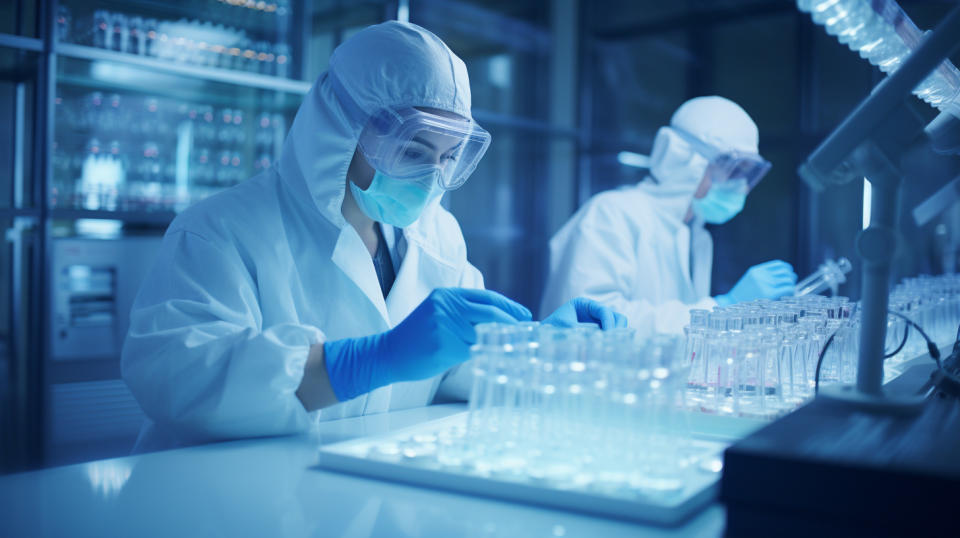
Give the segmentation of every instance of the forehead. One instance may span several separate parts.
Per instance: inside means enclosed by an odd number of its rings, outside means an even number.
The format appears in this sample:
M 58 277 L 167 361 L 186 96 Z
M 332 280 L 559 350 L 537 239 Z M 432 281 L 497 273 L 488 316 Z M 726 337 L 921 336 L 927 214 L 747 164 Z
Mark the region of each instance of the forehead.
M 453 119 L 462 121 L 466 121 L 466 118 L 458 114 L 441 109 L 434 108 L 430 107 L 414 107 L 415 109 L 420 111 L 450 119 Z

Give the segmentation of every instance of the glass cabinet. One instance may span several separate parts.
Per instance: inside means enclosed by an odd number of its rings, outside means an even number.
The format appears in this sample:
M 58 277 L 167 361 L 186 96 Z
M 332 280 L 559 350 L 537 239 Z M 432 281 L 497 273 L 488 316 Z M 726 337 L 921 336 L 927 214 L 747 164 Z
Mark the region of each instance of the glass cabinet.
M 302 95 L 298 92 L 251 87 L 151 70 L 145 66 L 92 59 L 65 57 L 58 63 L 52 155 L 52 181 L 48 201 L 52 208 L 137 212 L 142 211 L 178 211 L 199 200 L 270 167 L 279 154 L 286 131 Z

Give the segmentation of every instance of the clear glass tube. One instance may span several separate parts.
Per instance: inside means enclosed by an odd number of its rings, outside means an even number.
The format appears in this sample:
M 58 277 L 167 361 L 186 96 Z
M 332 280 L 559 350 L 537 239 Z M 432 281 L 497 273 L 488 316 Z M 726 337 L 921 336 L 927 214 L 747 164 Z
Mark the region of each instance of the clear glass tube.
M 823 26 L 828 34 L 836 36 L 841 43 L 846 45 L 885 73 L 893 73 L 922 41 L 924 34 L 894 0 L 797 0 L 798 10 L 810 13 L 814 22 Z M 946 60 L 912 91 L 916 96 L 932 106 L 960 117 L 960 71 L 948 60 Z
M 835 296 L 838 292 L 839 285 L 846 281 L 846 275 L 852 268 L 852 264 L 847 258 L 841 257 L 837 261 L 827 260 L 819 266 L 818 270 L 796 284 L 794 296 L 799 297 L 820 293 L 829 289 Z

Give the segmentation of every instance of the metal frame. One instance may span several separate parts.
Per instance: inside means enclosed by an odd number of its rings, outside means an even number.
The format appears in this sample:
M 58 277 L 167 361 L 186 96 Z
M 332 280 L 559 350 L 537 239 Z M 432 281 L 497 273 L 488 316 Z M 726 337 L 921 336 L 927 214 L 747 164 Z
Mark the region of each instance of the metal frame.
M 809 17 L 802 16 L 798 10 L 796 19 L 797 33 L 797 48 L 796 52 L 797 78 L 800 83 L 799 101 L 797 122 L 801 135 L 812 135 L 817 129 L 817 113 L 818 97 L 816 93 L 817 84 L 816 73 L 816 59 L 813 53 L 813 24 Z M 798 216 L 805 215 L 809 223 L 808 227 L 799 227 L 794 248 L 798 266 L 811 267 L 815 264 L 816 241 L 819 236 L 819 222 L 815 217 L 819 212 L 819 199 L 798 181 L 794 186 L 794 197 L 798 202 Z M 808 150 L 813 148 L 820 137 L 814 136 L 807 140 L 803 140 L 795 149 L 796 162 L 801 162 Z
M 51 40 L 55 2 L 37 2 L 38 38 L 0 34 L 0 47 L 36 53 L 36 64 L 29 70 L 33 81 L 33 110 L 35 117 L 31 153 L 27 155 L 23 138 L 27 99 L 22 83 L 18 83 L 15 100 L 14 178 L 11 185 L 12 207 L 0 210 L 0 217 L 11 220 L 13 227 L 9 238 L 12 244 L 10 321 L 11 325 L 10 382 L 16 386 L 13 396 L 13 423 L 8 434 L 15 443 L 0 464 L 9 470 L 35 468 L 43 463 L 44 406 L 45 402 L 43 376 L 45 353 L 42 340 L 43 300 L 46 284 L 42 275 L 46 260 L 46 208 L 42 202 L 45 191 L 44 179 L 47 172 L 47 154 L 52 103 L 50 99 L 52 53 Z M 24 233 L 35 235 L 32 251 L 25 252 Z M 25 159 L 31 159 L 33 177 L 25 178 Z M 24 275 L 24 266 L 28 258 L 31 269 Z
M 0 47 L 5 47 L 38 52 L 43 52 L 44 43 L 41 39 L 5 34 L 0 34 Z
M 41 180 L 33 185 L 34 207 L 38 208 L 40 216 L 35 251 L 35 275 L 42 275 L 34 285 L 35 292 L 32 299 L 31 319 L 34 329 L 32 338 L 36 356 L 43 358 L 36 374 L 35 388 L 39 397 L 34 424 L 39 431 L 32 432 L 32 444 L 35 448 L 32 452 L 38 456 L 37 465 L 46 462 L 46 447 L 44 441 L 50 430 L 49 407 L 49 393 L 45 377 L 49 362 L 49 353 L 46 337 L 49 299 L 50 233 L 48 209 L 48 191 L 52 178 L 52 169 L 48 156 L 52 154 L 55 116 L 56 74 L 56 62 L 54 17 L 58 7 L 58 0 L 40 1 L 38 16 L 41 26 L 40 34 L 43 39 L 44 50 L 38 75 L 36 101 L 37 105 L 34 177 Z

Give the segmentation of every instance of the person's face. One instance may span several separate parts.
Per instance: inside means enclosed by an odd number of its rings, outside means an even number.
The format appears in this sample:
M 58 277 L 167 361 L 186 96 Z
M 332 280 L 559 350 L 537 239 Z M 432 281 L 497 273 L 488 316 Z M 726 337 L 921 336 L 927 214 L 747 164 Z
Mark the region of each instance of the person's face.
M 425 129 L 413 137 L 405 149 L 402 158 L 404 163 L 414 168 L 421 165 L 440 166 L 445 170 L 455 165 L 458 154 L 464 143 L 464 138 Z M 427 107 L 416 107 L 420 111 L 450 119 L 465 120 L 461 115 L 439 109 Z
M 412 138 L 409 144 L 404 148 L 404 152 L 401 158 L 401 163 L 414 169 L 424 166 L 439 166 L 445 171 L 454 166 L 464 142 L 463 138 L 436 132 L 425 129 Z M 367 189 L 372 181 L 375 171 L 369 164 L 358 147 L 355 152 L 348 169 L 347 177 L 363 190 Z M 465 120 L 462 116 L 443 110 L 425 107 L 416 107 L 421 111 L 447 118 Z
M 694 193 L 694 199 L 701 199 L 706 196 L 712 185 L 712 182 L 707 171 L 705 171 L 700 183 Z M 693 218 L 693 207 L 692 203 L 688 208 L 684 218 L 684 222 L 690 222 Z
M 456 161 L 459 155 L 459 151 L 463 145 L 463 138 L 456 137 L 427 130 L 423 130 L 411 139 L 410 143 L 405 147 L 401 160 L 402 165 L 414 169 L 424 166 L 440 166 L 444 171 L 455 166 Z

